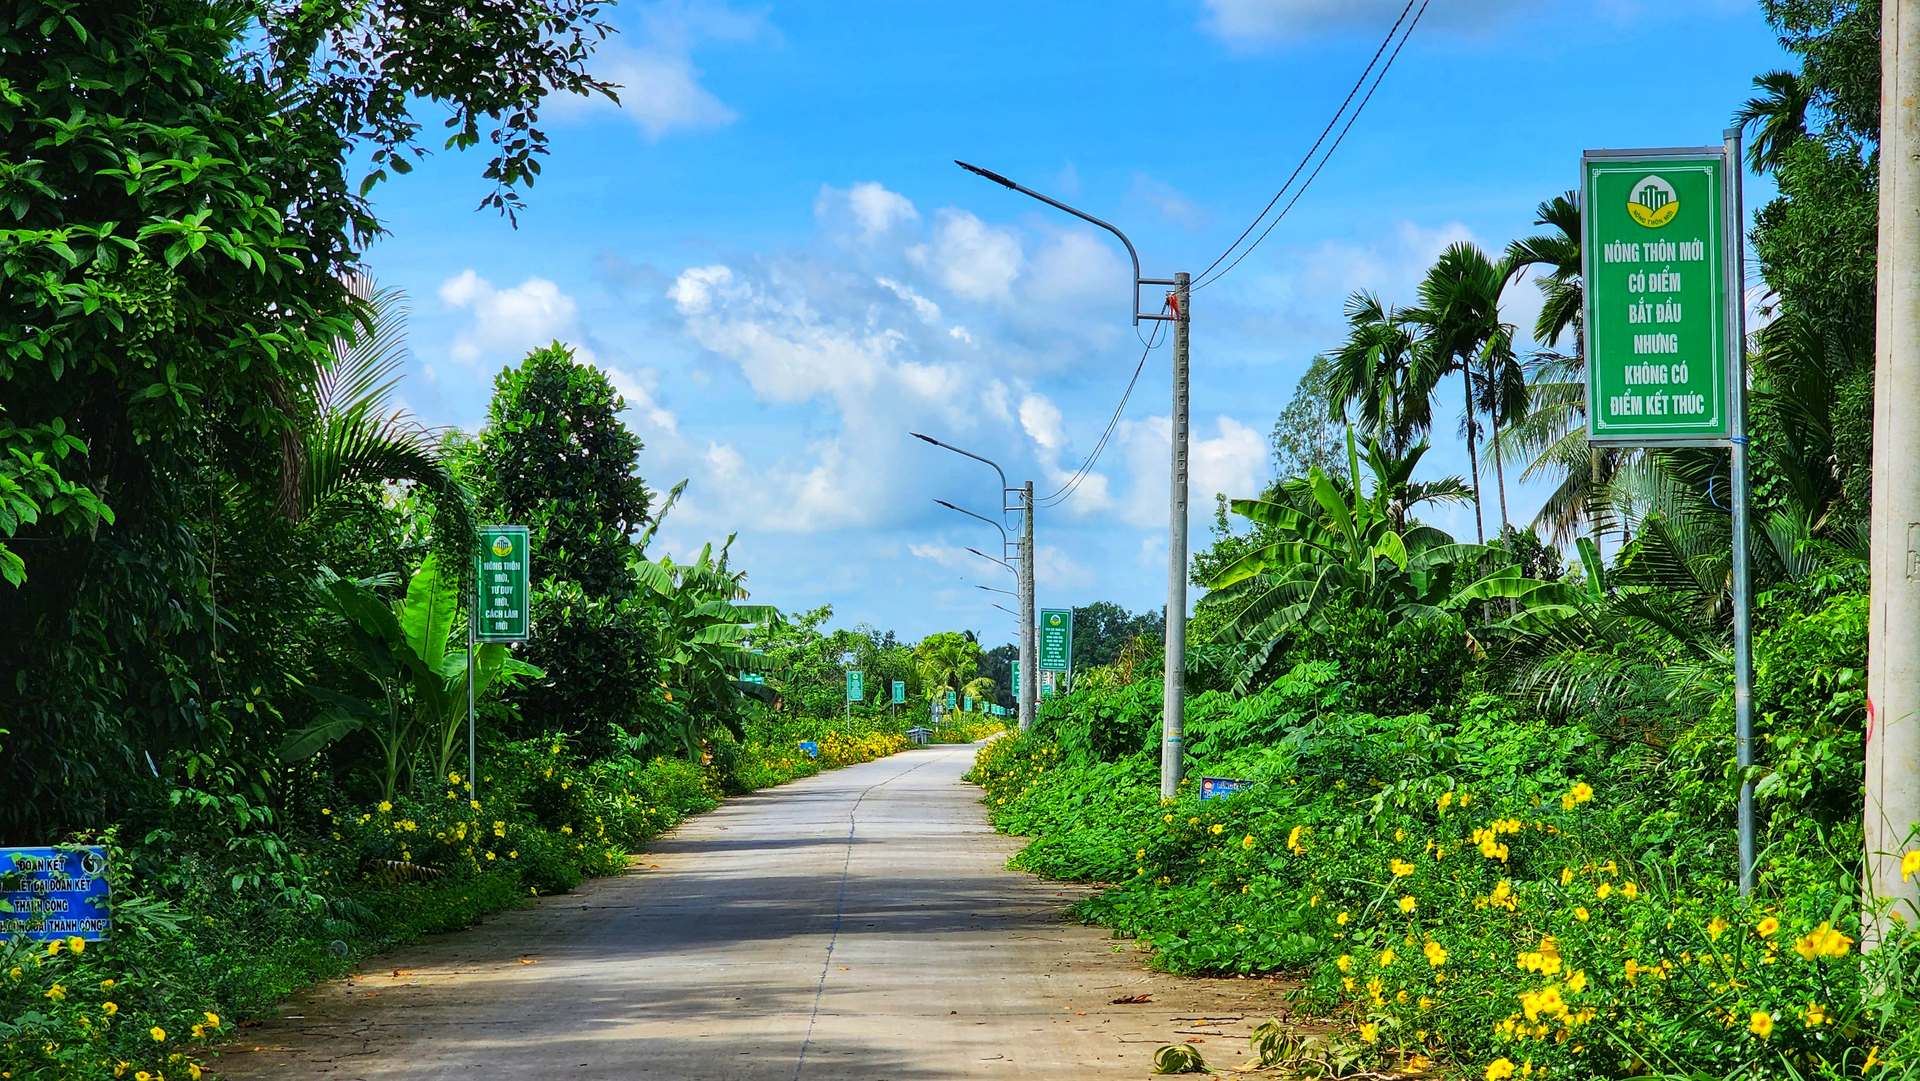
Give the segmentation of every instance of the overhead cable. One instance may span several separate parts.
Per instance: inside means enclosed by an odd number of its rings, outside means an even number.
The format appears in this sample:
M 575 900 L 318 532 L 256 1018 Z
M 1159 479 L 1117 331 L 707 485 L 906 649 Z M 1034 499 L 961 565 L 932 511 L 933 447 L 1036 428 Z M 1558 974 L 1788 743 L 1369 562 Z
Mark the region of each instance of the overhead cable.
M 1147 340 L 1141 358 L 1121 400 L 1102 435 L 1079 469 L 1060 488 L 1036 501 L 1037 506 L 1052 507 L 1064 502 L 1071 497 L 1092 469 L 1112 436 L 1136 386 L 1148 355 L 1158 344 L 1162 324 L 1156 324 L 1152 337 Z
M 1228 249 L 1194 279 L 1193 290 L 1216 282 L 1254 250 L 1286 215 L 1317 176 L 1373 96 L 1426 10 L 1429 0 L 1421 0 L 1419 8 L 1407 23 L 1407 12 L 1413 8 L 1413 0 L 1409 1 L 1340 107 L 1267 206 Z M 1296 189 L 1292 185 L 1344 114 L 1346 123 L 1306 178 Z M 1235 251 L 1264 220 L 1291 187 L 1293 196 L 1259 235 L 1235 256 Z M 1348 106 L 1369 76 L 1373 76 L 1372 84 L 1356 106 L 1349 113 Z M 1375 67 L 1389 43 L 1395 47 L 1375 73 Z M 1233 261 L 1216 273 L 1212 271 L 1231 255 Z M 1405 33 L 1399 32 L 1405 21 Z

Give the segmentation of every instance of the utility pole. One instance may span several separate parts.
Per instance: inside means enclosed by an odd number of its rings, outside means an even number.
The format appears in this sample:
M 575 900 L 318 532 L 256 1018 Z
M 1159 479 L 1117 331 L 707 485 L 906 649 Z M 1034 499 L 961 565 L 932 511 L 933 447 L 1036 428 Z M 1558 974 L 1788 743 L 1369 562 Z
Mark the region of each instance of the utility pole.
M 1035 673 L 1036 641 L 1034 560 L 1034 485 L 1030 480 L 1025 483 L 1021 493 L 1022 505 L 1021 538 L 1019 542 L 1020 567 L 1019 582 L 1021 615 L 1020 658 L 1022 672 Z M 1019 697 L 1019 730 L 1024 732 L 1032 729 L 1037 713 L 1037 684 L 1030 674 L 1023 682 Z
M 1756 883 L 1757 851 L 1753 785 L 1748 775 L 1754 763 L 1752 721 L 1751 580 L 1749 482 L 1749 440 L 1745 421 L 1747 360 L 1746 356 L 1743 167 L 1741 128 L 1736 126 L 1723 131 L 1726 180 L 1728 287 L 1733 299 L 1728 313 L 1731 360 L 1728 398 L 1730 458 L 1731 539 L 1736 760 L 1742 776 L 1737 805 L 1738 887 L 1741 897 L 1751 896 Z
M 1881 903 L 1890 899 L 1908 921 L 1920 915 L 1920 875 L 1901 879 L 1902 854 L 1920 847 L 1914 835 L 1920 820 L 1920 157 L 1920 4 L 1910 0 L 1884 0 L 1882 7 L 1882 79 L 1874 436 L 1872 466 L 1870 614 L 1865 769 L 1865 844 L 1863 948 L 1872 949 L 1891 928 Z
M 1162 798 L 1173 798 L 1183 772 L 1184 650 L 1187 519 L 1188 384 L 1187 379 L 1187 310 L 1190 288 L 1189 274 L 1181 273 L 1170 279 L 1143 278 L 1136 249 L 1126 235 L 1113 225 L 991 171 L 956 160 L 963 169 L 1063 211 L 1110 232 L 1127 248 L 1133 269 L 1132 323 L 1137 327 L 1141 320 L 1172 321 L 1175 325 L 1171 518 L 1169 534 L 1169 602 L 1166 617 L 1166 697 L 1163 705 Z M 1175 287 L 1168 299 L 1175 312 L 1148 313 L 1140 310 L 1140 292 L 1142 285 L 1163 285 Z M 1024 618 L 1023 643 L 1031 633 L 1032 613 L 1030 607 Z M 1037 683 L 1034 672 L 1023 663 L 1027 675 L 1023 683 Z
M 1171 436 L 1171 467 L 1167 606 L 1165 615 L 1163 730 L 1161 773 L 1161 798 L 1172 799 L 1176 794 L 1183 775 L 1184 684 L 1188 519 L 1189 367 L 1190 276 L 1183 271 L 1174 276 L 1174 290 L 1170 295 L 1174 319 Z

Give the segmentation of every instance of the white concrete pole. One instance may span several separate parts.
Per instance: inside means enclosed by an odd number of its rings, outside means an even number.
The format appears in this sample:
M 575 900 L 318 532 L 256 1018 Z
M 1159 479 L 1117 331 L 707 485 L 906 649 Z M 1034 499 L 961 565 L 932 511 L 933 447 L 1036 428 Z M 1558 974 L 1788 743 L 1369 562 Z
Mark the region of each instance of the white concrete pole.
M 1920 4 L 1910 0 L 1883 0 L 1882 79 L 1875 403 L 1871 523 L 1871 580 L 1865 793 L 1865 891 L 1870 914 L 1862 945 L 1870 949 L 1886 930 L 1885 915 L 1872 915 L 1876 899 L 1891 899 L 1910 922 L 1920 915 L 1920 876 L 1901 880 L 1901 854 L 1920 847 L 1915 831 L 1920 821 L 1920 157 Z
M 1175 274 L 1175 308 L 1171 434 L 1172 438 L 1167 607 L 1165 618 L 1163 728 L 1161 775 L 1161 797 L 1168 800 L 1176 794 L 1184 768 L 1184 656 L 1185 650 L 1188 517 L 1189 369 L 1190 279 L 1186 272 Z
M 1021 677 L 1018 700 L 1019 731 L 1030 731 L 1036 718 L 1038 689 L 1034 564 L 1034 486 L 1032 481 L 1026 481 L 1022 490 L 1022 506 L 1019 577 L 1021 628 L 1019 644 Z

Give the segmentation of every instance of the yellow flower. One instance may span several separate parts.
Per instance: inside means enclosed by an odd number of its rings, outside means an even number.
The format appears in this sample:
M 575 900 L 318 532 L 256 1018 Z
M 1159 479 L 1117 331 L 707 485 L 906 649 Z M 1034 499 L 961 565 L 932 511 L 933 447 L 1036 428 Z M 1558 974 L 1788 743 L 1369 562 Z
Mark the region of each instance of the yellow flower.
M 1200 820 L 1197 816 L 1190 818 L 1189 822 L 1189 826 L 1195 826 L 1199 824 Z
M 1563 867 L 1560 877 L 1560 882 L 1563 887 L 1569 885 L 1575 874 L 1570 867 Z
M 1622 886 L 1621 891 L 1624 897 L 1629 901 L 1637 899 L 1638 893 L 1638 887 L 1634 882 L 1630 881 Z
M 1297 824 L 1290 832 L 1287 843 L 1288 849 L 1298 855 L 1304 855 L 1305 849 L 1301 841 L 1305 827 Z
M 1167 823 L 1171 823 L 1172 819 L 1172 815 L 1169 813 L 1164 815 L 1163 816 L 1163 822 Z
M 152 1075 L 147 1071 L 136 1071 L 135 1076 L 136 1081 L 151 1081 Z
M 119 1009 L 116 1003 L 108 1001 L 102 1004 L 101 1008 L 103 1013 L 108 1016 L 112 1016 L 116 1015 Z
M 1361 1025 L 1359 1029 L 1359 1036 L 1362 1041 L 1368 1043 L 1376 1042 L 1378 1035 L 1378 1027 L 1376 1023 L 1369 1022 Z
M 221 1020 L 217 1014 L 210 1012 L 205 1012 L 203 1015 L 207 1025 L 217 1029 L 221 1027 Z
M 1609 896 L 1612 892 L 1612 888 L 1610 883 L 1602 882 L 1597 889 L 1596 893 L 1599 898 L 1603 900 Z
M 1224 826 L 1218 822 L 1209 827 L 1209 834 L 1217 835 L 1223 832 Z
M 201 1066 L 197 1063 L 188 1063 L 188 1071 L 191 1081 L 200 1081 L 203 1072 Z
M 149 1030 L 149 1034 L 155 1042 L 164 1042 L 167 1035 L 163 1028 L 155 1026 Z
M 1576 803 L 1584 803 L 1592 800 L 1594 791 L 1588 783 L 1583 781 L 1576 784 L 1570 793 L 1571 796 Z
M 201 1024 L 196 1024 L 191 1027 L 190 1032 L 191 1036 L 197 1039 L 205 1037 L 205 1026 Z
M 56 956 L 64 944 L 63 940 L 56 939 L 48 942 L 46 952 L 48 956 Z
M 1448 951 L 1436 942 L 1429 941 L 1424 948 L 1424 953 L 1433 968 L 1438 968 L 1444 964 L 1448 955 Z
M 1581 906 L 1575 908 L 1574 913 L 1576 920 L 1583 922 L 1587 922 L 1590 918 L 1590 913 L 1585 907 Z
M 378 806 L 377 810 L 383 813 L 390 812 L 392 809 L 392 804 L 388 801 L 383 800 Z
M 1256 838 L 1249 832 L 1243 839 L 1241 843 L 1242 847 L 1249 850 L 1256 845 Z
M 1902 882 L 1907 881 L 1915 874 L 1920 872 L 1920 849 L 1905 852 L 1901 860 Z
M 1764 937 L 1769 937 L 1776 933 L 1780 925 L 1777 918 L 1769 916 L 1761 920 L 1756 926 L 1757 932 Z
M 1875 1066 L 1881 1063 L 1877 1055 L 1877 1047 L 1870 1050 L 1868 1058 L 1863 1064 L 1860 1072 L 1864 1075 Z
M 1709 923 L 1707 929 L 1711 939 L 1717 941 L 1718 937 L 1725 931 L 1728 926 L 1727 922 L 1717 916 Z
M 1403 913 L 1412 913 L 1417 907 L 1417 900 L 1412 896 L 1404 896 L 1398 900 L 1398 906 Z
M 1805 1023 L 1810 1027 L 1817 1027 L 1823 1024 L 1827 1019 L 1826 1011 L 1820 1003 L 1813 1003 L 1808 1006 L 1805 1015 Z
M 1414 864 L 1395 857 L 1390 864 L 1391 873 L 1396 877 L 1404 877 L 1413 874 L 1416 868 Z
M 1811 961 L 1823 957 L 1840 957 L 1850 953 L 1854 940 L 1832 928 L 1830 923 L 1824 922 L 1811 933 L 1796 940 L 1795 949 L 1804 959 Z
M 18 966 L 14 966 L 9 973 L 9 978 L 16 980 L 20 979 L 23 974 L 23 969 Z
M 1351 955 L 1342 955 L 1336 961 L 1336 966 L 1341 973 L 1345 974 L 1351 972 L 1352 960 Z
M 1380 967 L 1384 968 L 1389 966 L 1397 959 L 1393 949 L 1389 948 L 1380 953 L 1378 960 Z
M 1438 810 L 1445 811 L 1452 803 L 1454 798 L 1454 794 L 1451 790 L 1442 794 L 1437 801 Z
M 1770 1014 L 1762 1011 L 1753 1011 L 1751 1015 L 1747 1030 L 1763 1039 L 1767 1039 L 1770 1035 L 1774 1028 L 1774 1022 Z
M 70 951 L 76 953 L 80 953 L 84 952 L 86 944 L 85 940 L 77 936 L 67 938 L 67 946 Z
M 64 986 L 56 983 L 49 990 L 44 993 L 44 997 L 56 1002 L 61 1001 L 66 997 L 66 992 Z
M 1583 971 L 1576 971 L 1569 978 L 1567 982 L 1569 989 L 1576 994 L 1584 991 L 1588 985 L 1588 980 Z
M 1348 912 L 1343 911 L 1339 913 L 1336 919 L 1337 925 L 1344 926 L 1349 922 L 1350 917 Z
M 1486 1081 L 1503 1081 L 1514 1076 L 1516 1072 L 1516 1067 L 1508 1058 L 1502 1057 L 1493 1061 L 1487 1068 L 1484 1074 Z

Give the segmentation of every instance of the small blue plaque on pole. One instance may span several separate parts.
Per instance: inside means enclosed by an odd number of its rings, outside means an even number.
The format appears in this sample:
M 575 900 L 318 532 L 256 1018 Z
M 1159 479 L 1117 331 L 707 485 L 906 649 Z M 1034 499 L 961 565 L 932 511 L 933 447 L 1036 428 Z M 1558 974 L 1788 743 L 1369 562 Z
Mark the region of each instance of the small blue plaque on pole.
M 106 851 L 101 847 L 64 847 L 0 848 L 0 898 L 9 910 L 0 910 L 0 941 L 17 934 L 32 940 L 78 937 L 92 942 L 109 938 L 110 922 Z
M 1247 787 L 1247 782 L 1239 779 L 1205 777 L 1201 778 L 1200 799 L 1205 800 L 1224 798 L 1236 794 Z
M 810 757 L 817 757 L 818 753 L 818 745 L 817 741 L 799 741 L 797 745 L 801 752 Z

